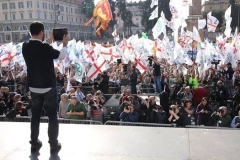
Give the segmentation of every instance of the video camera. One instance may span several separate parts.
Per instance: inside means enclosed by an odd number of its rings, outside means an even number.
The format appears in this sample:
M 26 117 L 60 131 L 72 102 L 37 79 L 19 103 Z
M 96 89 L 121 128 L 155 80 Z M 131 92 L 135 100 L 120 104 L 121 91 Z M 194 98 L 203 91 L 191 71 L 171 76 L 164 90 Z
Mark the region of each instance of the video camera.
M 67 28 L 57 28 L 53 29 L 53 36 L 55 41 L 62 41 L 63 40 L 63 36 L 68 34 L 68 32 Z
M 149 66 L 152 66 L 152 64 L 154 57 L 152 56 L 148 56 L 148 59 L 147 59 L 149 62 Z
M 91 108 L 91 110 L 95 110 L 96 108 L 94 100 L 90 100 L 88 103 L 88 104 Z

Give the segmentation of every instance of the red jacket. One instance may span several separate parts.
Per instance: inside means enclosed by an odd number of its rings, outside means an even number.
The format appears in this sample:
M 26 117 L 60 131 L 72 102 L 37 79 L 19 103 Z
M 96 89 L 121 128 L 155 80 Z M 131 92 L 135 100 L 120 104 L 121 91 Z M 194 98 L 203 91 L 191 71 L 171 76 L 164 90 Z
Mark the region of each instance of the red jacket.
M 193 97 L 193 102 L 198 105 L 201 101 L 203 97 L 207 97 L 207 90 L 204 88 L 196 88 L 195 90 L 194 88 Z

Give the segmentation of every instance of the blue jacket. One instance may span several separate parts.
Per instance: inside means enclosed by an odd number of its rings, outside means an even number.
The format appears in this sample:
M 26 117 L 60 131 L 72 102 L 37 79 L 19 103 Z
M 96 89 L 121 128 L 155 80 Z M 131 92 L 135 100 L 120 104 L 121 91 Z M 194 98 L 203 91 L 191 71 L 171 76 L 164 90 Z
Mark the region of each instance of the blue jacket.
M 138 118 L 139 116 L 137 112 L 129 113 L 123 112 L 119 115 L 121 116 L 119 117 L 121 121 L 128 122 L 138 122 Z

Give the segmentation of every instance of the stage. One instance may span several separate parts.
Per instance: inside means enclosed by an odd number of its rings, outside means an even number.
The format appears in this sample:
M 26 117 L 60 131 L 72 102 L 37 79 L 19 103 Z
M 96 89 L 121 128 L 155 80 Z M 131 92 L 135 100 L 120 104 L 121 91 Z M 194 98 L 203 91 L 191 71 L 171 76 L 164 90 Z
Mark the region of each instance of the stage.
M 240 154 L 240 141 L 239 130 L 203 129 L 183 128 L 145 127 L 123 126 L 91 125 L 69 124 L 60 124 L 60 129 L 59 140 L 62 144 L 62 149 L 57 157 L 57 155 L 50 156 L 47 133 L 47 123 L 41 123 L 40 139 L 43 143 L 43 146 L 40 151 L 40 155 L 30 155 L 30 144 L 28 143 L 30 135 L 30 124 L 26 122 L 0 122 L 0 160 L 82 160 L 208 160 L 212 159 L 217 160 L 239 160 Z

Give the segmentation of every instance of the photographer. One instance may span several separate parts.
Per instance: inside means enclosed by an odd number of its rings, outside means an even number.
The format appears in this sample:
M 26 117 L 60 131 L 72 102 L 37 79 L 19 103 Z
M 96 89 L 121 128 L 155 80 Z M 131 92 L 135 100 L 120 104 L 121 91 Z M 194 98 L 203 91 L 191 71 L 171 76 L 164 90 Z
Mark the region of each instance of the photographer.
M 173 123 L 177 125 L 178 126 L 182 126 L 182 119 L 179 112 L 178 105 L 171 105 L 169 109 L 170 118 L 169 116 L 168 121 L 168 123 L 172 124 Z
M 138 122 L 138 117 L 139 117 L 138 113 L 134 111 L 134 106 L 132 105 L 128 105 L 130 106 L 125 107 L 123 111 L 120 115 L 119 117 L 121 121 L 126 122 Z
M 231 118 L 229 114 L 227 112 L 227 108 L 225 106 L 221 106 L 223 107 L 220 107 L 218 111 L 213 113 L 211 117 L 212 117 L 213 121 L 217 124 L 217 127 L 230 127 L 231 123 Z
M 99 103 L 97 99 L 92 99 L 94 100 L 90 100 L 88 103 L 87 118 L 88 119 L 92 120 L 97 121 L 103 122 L 104 115 L 102 109 L 101 111 L 102 106 Z
M 208 106 L 208 102 L 206 97 L 203 97 L 200 104 L 197 107 L 196 113 L 197 115 L 197 125 L 201 125 L 208 126 L 210 125 L 210 120 L 212 112 L 212 111 L 209 105 Z
M 179 109 L 180 115 L 181 116 L 183 121 L 182 125 L 184 126 L 189 125 L 191 125 L 191 118 L 194 112 L 193 111 L 191 108 L 192 104 L 192 100 L 185 100 L 184 102 L 184 106 Z
M 105 97 L 103 96 L 101 91 L 99 90 L 98 90 L 95 95 L 95 97 L 98 101 L 100 105 L 104 105 L 105 103 Z
M 135 67 L 136 66 L 132 66 L 131 68 L 130 81 L 131 90 L 131 94 L 137 94 L 137 90 L 136 88 L 137 82 L 137 77 L 138 79 L 137 74 Z
M 14 118 L 22 116 L 24 116 L 26 115 L 22 115 L 24 114 L 22 113 L 26 111 L 26 107 L 25 107 L 23 102 L 19 101 L 17 103 L 16 101 L 14 108 L 11 110 L 6 114 L 6 118 Z
M 147 118 L 147 122 L 151 123 L 149 122 L 151 122 L 151 117 L 150 119 L 151 115 L 151 114 L 154 108 L 155 108 L 159 105 L 156 104 L 156 100 L 154 96 L 150 96 L 149 99 L 145 99 L 145 105 L 142 106 L 142 110 L 145 110 L 146 112 Z
M 227 70 L 225 70 L 225 66 L 223 66 L 221 67 L 223 71 L 221 72 L 222 71 L 218 71 L 224 75 L 226 79 L 226 83 L 225 85 L 227 89 L 229 92 L 230 96 L 232 96 L 231 86 L 233 82 L 232 77 L 233 79 L 234 69 L 233 71 L 232 65 L 233 64 L 229 63 L 227 65 Z
M 167 117 L 166 112 L 164 111 L 162 106 L 161 105 L 159 106 L 160 105 L 155 105 L 151 113 L 150 118 L 150 122 L 153 123 L 162 123 L 162 124 L 166 123 Z
M 101 83 L 103 79 L 102 78 L 101 74 L 99 73 L 95 79 L 94 80 L 93 85 L 95 86 L 93 86 L 95 91 L 102 89 L 101 88 Z
M 124 102 L 120 105 L 119 110 L 120 113 L 123 112 L 124 108 L 130 105 L 132 105 L 132 99 L 129 95 L 127 98 L 125 98 Z
M 240 110 L 238 113 L 238 116 L 235 116 L 232 121 L 231 123 L 231 127 L 234 128 L 240 128 Z
M 153 66 L 153 71 L 155 86 L 156 86 L 155 91 L 156 93 L 160 93 L 162 92 L 161 81 L 161 73 L 160 64 L 157 60 L 157 57 L 150 57 L 154 63 Z
M 66 113 L 66 115 L 70 117 L 70 119 L 82 119 L 86 118 L 84 116 L 86 115 L 87 111 L 84 104 L 83 103 L 78 101 L 78 99 L 74 96 L 71 97 L 71 102 L 68 107 Z
M 227 89 L 223 86 L 223 82 L 222 81 L 218 81 L 217 83 L 216 92 L 216 99 L 220 106 L 222 106 L 226 105 L 226 102 L 229 94 L 228 93 Z

